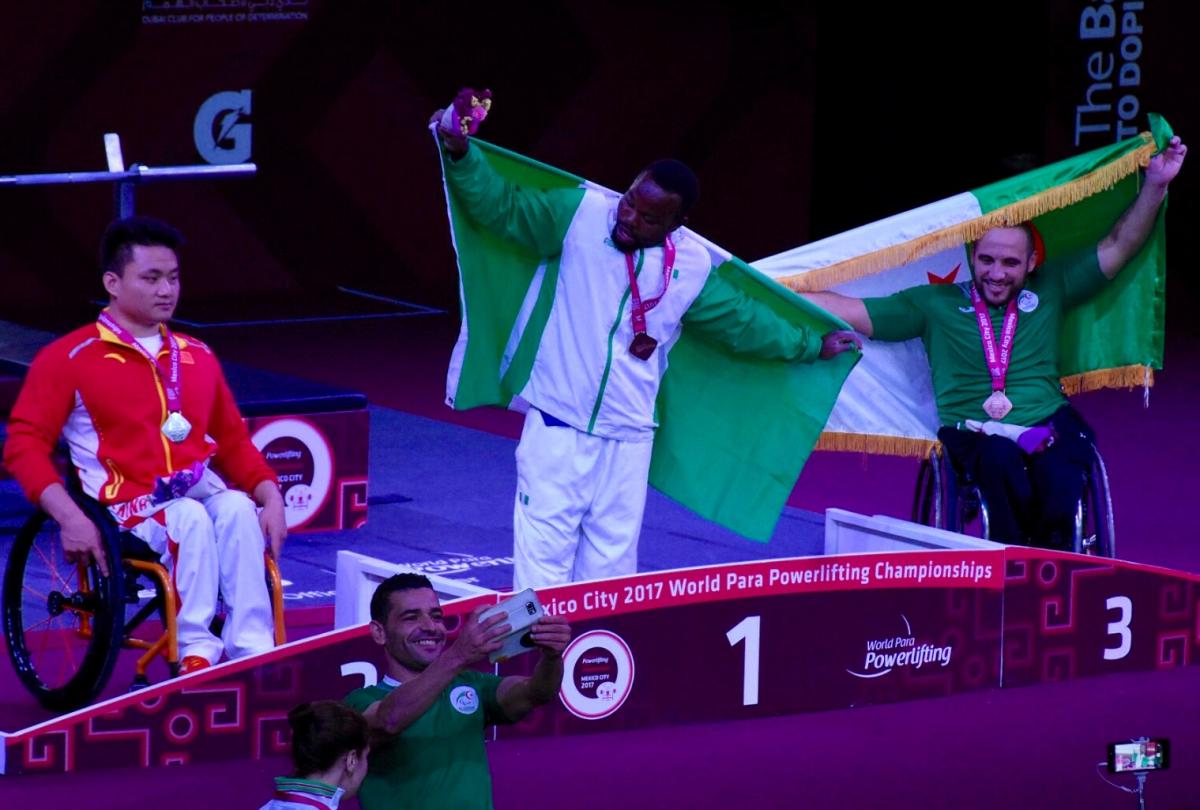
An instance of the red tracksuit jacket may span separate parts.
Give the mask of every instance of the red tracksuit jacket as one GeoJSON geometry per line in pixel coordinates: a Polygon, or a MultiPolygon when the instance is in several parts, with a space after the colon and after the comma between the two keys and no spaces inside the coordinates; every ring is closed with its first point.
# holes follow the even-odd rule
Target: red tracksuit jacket
{"type": "MultiPolygon", "coordinates": [[[[194,338],[177,333],[173,336],[180,348],[182,412],[193,428],[184,442],[172,443],[160,430],[168,412],[162,383],[150,360],[97,323],[91,323],[55,340],[36,355],[9,419],[3,463],[35,504],[46,487],[61,480],[51,458],[60,437],[66,438],[85,493],[106,504],[121,503],[152,492],[156,479],[212,457],[213,464],[230,484],[247,492],[276,476],[250,438],[216,358],[209,347],[194,338]]],[[[166,349],[164,345],[159,361],[165,366],[166,349]]]]}

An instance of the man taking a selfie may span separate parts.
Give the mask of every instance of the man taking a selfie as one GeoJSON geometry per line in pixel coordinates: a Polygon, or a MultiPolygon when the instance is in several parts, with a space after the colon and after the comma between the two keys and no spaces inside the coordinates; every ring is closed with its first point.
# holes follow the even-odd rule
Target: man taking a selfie
{"type": "Polygon", "coordinates": [[[443,611],[429,580],[421,575],[403,572],[380,583],[371,600],[371,637],[385,652],[386,676],[376,685],[358,689],[348,695],[345,702],[363,713],[373,731],[370,769],[358,796],[364,810],[417,807],[428,808],[492,808],[492,787],[482,732],[488,725],[517,722],[556,696],[563,677],[562,652],[571,638],[570,625],[561,617],[543,616],[530,627],[531,640],[541,654],[530,676],[497,676],[472,669],[473,665],[500,648],[511,628],[502,612],[480,622],[483,606],[462,618],[457,638],[449,645],[443,611]]]}

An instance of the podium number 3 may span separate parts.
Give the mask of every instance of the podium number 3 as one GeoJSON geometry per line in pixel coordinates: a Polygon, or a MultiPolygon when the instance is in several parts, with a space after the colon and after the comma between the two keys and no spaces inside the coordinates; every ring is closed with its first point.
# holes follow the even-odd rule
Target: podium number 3
{"type": "Polygon", "coordinates": [[[1107,599],[1106,606],[1108,611],[1116,610],[1120,611],[1119,618],[1115,621],[1107,623],[1107,634],[1118,637],[1117,646],[1104,648],[1103,654],[1104,660],[1118,660],[1127,656],[1130,652],[1132,639],[1130,628],[1133,609],[1131,600],[1125,596],[1114,596],[1107,599]]]}

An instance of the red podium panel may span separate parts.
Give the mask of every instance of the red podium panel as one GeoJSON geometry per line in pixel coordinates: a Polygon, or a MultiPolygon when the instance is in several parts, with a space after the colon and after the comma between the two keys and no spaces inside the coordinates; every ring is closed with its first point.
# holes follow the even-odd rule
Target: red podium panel
{"type": "MultiPolygon", "coordinates": [[[[729,720],[852,707],[1118,672],[1149,671],[1196,664],[1200,577],[1148,566],[1030,549],[1010,548],[992,551],[919,551],[786,559],[668,571],[546,589],[538,593],[548,612],[570,618],[574,637],[564,654],[565,676],[558,700],[517,725],[497,728],[498,740],[729,720]]],[[[298,702],[340,696],[380,678],[384,657],[363,625],[304,640],[90,707],[4,737],[0,772],[11,775],[139,765],[143,767],[275,755],[288,749],[286,714],[298,702]]],[[[499,593],[448,604],[452,636],[462,613],[500,598],[499,593]]],[[[500,666],[499,674],[527,674],[537,654],[516,657],[500,666]]]]}
{"type": "Polygon", "coordinates": [[[1019,686],[1122,672],[1159,670],[1200,663],[1200,577],[1166,569],[1112,560],[1017,547],[1006,548],[1005,601],[1004,686],[1019,686]]]}
{"type": "MultiPolygon", "coordinates": [[[[671,571],[547,589],[539,594],[548,611],[570,618],[576,638],[566,652],[567,675],[559,700],[517,726],[500,728],[498,737],[586,732],[793,713],[935,696],[998,686],[1003,554],[991,551],[936,551],[788,559],[671,571]]],[[[6,741],[6,773],[59,772],[137,764],[144,766],[273,755],[287,749],[286,713],[299,702],[344,695],[382,675],[383,655],[361,625],[290,644],[276,650],[149,688],[11,735],[6,741]]],[[[501,596],[491,595],[451,603],[446,612],[455,617],[501,596]]],[[[536,653],[503,663],[499,674],[519,674],[534,665],[536,653]]]]}

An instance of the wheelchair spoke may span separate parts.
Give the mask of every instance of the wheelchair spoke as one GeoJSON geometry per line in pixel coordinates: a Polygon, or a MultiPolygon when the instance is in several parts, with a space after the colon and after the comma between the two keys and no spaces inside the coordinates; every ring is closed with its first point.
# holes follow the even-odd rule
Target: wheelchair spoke
{"type": "Polygon", "coordinates": [[[24,627],[23,630],[27,637],[31,631],[35,631],[45,625],[47,625],[54,621],[58,617],[52,616],[47,616],[46,618],[24,627]]]}
{"type": "Polygon", "coordinates": [[[11,562],[19,567],[6,578],[5,617],[10,636],[9,652],[21,681],[45,708],[60,712],[80,707],[101,690],[108,679],[120,645],[120,636],[125,610],[125,576],[119,562],[120,549],[116,536],[108,533],[108,523],[101,527],[102,552],[118,560],[113,577],[101,577],[95,564],[69,561],[63,545],[60,526],[44,515],[35,515],[25,522],[15,536],[11,562]]]}
{"type": "Polygon", "coordinates": [[[45,592],[37,591],[27,583],[22,583],[22,590],[34,597],[42,603],[44,603],[49,597],[49,592],[45,592]]]}
{"type": "Polygon", "coordinates": [[[67,582],[62,576],[60,572],[56,561],[52,560],[41,546],[35,544],[32,549],[42,561],[50,575],[57,583],[63,587],[67,587],[67,582]]]}
{"type": "Polygon", "coordinates": [[[78,665],[76,661],[75,648],[71,641],[70,633],[63,633],[62,636],[64,649],[66,653],[60,668],[64,681],[71,676],[74,672],[78,670],[78,665]]]}
{"type": "Polygon", "coordinates": [[[47,628],[37,633],[37,651],[31,651],[41,681],[49,688],[58,688],[67,682],[80,668],[77,652],[79,627],[57,622],[63,616],[53,616],[26,628],[26,644],[29,642],[28,631],[46,624],[47,628]]]}

